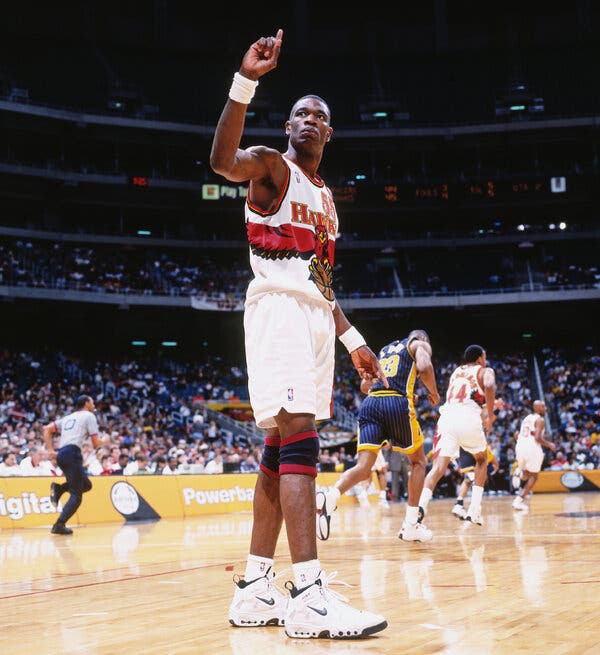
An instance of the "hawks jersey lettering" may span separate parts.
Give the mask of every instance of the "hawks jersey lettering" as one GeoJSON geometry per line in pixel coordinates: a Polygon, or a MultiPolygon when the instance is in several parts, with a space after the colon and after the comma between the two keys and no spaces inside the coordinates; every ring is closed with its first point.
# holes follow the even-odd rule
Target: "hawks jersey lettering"
{"type": "Polygon", "coordinates": [[[284,156],[284,160],[288,168],[287,180],[273,209],[265,212],[251,203],[250,187],[245,209],[245,215],[251,266],[254,276],[247,289],[246,302],[253,302],[266,293],[288,292],[301,295],[332,307],[334,303],[333,282],[334,248],[338,230],[338,220],[331,191],[319,177],[312,178],[304,170],[284,156]]]}
{"type": "Polygon", "coordinates": [[[529,439],[534,439],[536,432],[536,428],[535,424],[538,417],[538,414],[528,414],[522,422],[519,433],[518,437],[518,441],[529,439]]]}
{"type": "Polygon", "coordinates": [[[456,368],[450,378],[447,391],[445,405],[468,407],[475,409],[480,413],[482,407],[485,403],[485,395],[479,383],[477,374],[481,366],[477,364],[466,364],[456,368]]]}
{"type": "Polygon", "coordinates": [[[378,356],[382,369],[389,383],[389,389],[386,389],[382,382],[378,379],[373,383],[370,393],[378,391],[395,392],[407,396],[412,404],[414,388],[417,375],[416,365],[415,361],[408,350],[409,340],[406,338],[401,341],[397,340],[383,347],[379,353],[378,356]]]}

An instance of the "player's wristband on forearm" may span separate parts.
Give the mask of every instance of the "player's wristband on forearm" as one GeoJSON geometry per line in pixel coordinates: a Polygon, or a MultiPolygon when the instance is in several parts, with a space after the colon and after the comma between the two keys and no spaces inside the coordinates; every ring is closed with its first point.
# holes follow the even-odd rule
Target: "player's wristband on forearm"
{"type": "Polygon", "coordinates": [[[345,332],[339,336],[340,341],[342,342],[348,351],[350,353],[362,346],[366,345],[366,342],[364,338],[356,328],[352,326],[345,332]]]}
{"type": "Polygon", "coordinates": [[[229,98],[235,101],[246,105],[250,103],[255,93],[256,88],[258,85],[258,81],[251,80],[237,72],[234,75],[232,84],[229,93],[229,98]]]}

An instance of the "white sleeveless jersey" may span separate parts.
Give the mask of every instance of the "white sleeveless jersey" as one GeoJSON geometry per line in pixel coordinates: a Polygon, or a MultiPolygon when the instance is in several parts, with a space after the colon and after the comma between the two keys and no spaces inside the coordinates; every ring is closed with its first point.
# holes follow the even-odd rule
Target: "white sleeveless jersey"
{"type": "Polygon", "coordinates": [[[245,215],[251,266],[254,276],[247,289],[246,303],[254,302],[267,293],[287,292],[334,307],[333,280],[334,250],[338,229],[338,221],[331,191],[319,177],[312,178],[304,170],[284,156],[284,160],[288,167],[287,180],[273,209],[267,212],[253,205],[250,199],[250,186],[245,209],[245,215]]]}
{"type": "Polygon", "coordinates": [[[522,421],[518,437],[518,442],[529,440],[535,440],[536,427],[535,425],[538,415],[536,414],[529,414],[522,421]]]}
{"type": "Polygon", "coordinates": [[[485,395],[479,383],[477,375],[481,366],[477,364],[466,364],[456,368],[450,378],[446,395],[446,400],[444,404],[440,409],[441,414],[443,407],[452,408],[464,408],[476,412],[481,415],[482,406],[485,404],[485,395]]]}

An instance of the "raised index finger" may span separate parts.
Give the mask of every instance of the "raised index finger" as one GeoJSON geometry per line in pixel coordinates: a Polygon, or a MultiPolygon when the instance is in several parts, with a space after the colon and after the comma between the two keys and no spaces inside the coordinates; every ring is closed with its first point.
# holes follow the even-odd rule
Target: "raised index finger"
{"type": "Polygon", "coordinates": [[[283,29],[279,28],[277,32],[275,39],[275,42],[272,49],[273,55],[276,60],[279,55],[280,49],[281,49],[283,34],[283,29]]]}

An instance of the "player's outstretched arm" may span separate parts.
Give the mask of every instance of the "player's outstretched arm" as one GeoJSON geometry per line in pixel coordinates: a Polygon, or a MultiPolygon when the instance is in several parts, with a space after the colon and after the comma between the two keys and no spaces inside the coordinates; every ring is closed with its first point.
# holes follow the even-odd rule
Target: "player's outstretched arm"
{"type": "Polygon", "coordinates": [[[265,153],[271,153],[270,149],[264,148],[243,150],[239,148],[243,130],[247,107],[253,97],[259,78],[275,68],[279,57],[284,30],[279,29],[276,36],[262,37],[252,44],[243,57],[239,72],[235,74],[228,98],[216,128],[211,149],[210,162],[212,170],[229,180],[238,182],[269,177],[269,165],[273,163],[265,153]]]}

